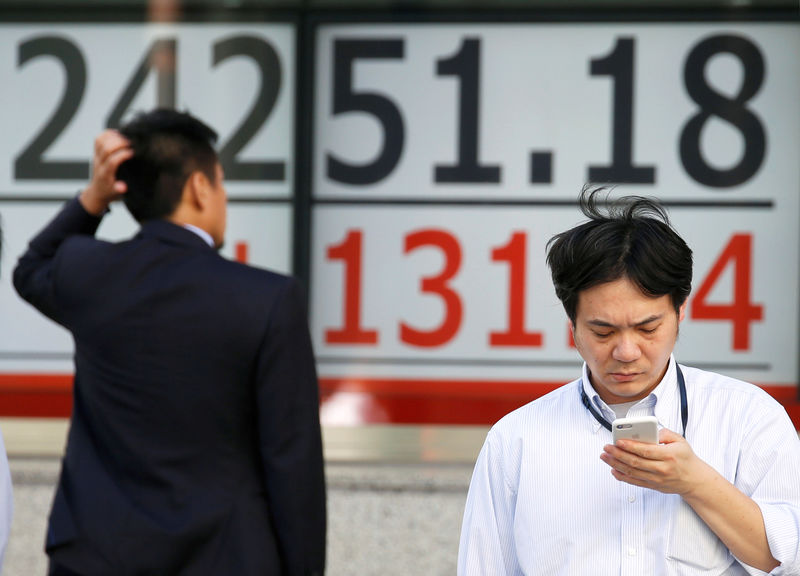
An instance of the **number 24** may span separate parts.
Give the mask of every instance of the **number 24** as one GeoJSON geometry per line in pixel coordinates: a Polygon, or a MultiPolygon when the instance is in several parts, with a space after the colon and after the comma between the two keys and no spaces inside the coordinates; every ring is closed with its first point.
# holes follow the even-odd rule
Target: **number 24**
{"type": "MultiPolygon", "coordinates": [[[[17,157],[14,164],[14,177],[19,180],[86,180],[89,175],[89,163],[85,161],[46,161],[44,154],[71,122],[81,103],[87,85],[87,69],[85,59],[79,47],[70,40],[60,36],[40,36],[23,41],[19,46],[18,65],[23,67],[33,60],[43,57],[55,57],[65,69],[65,88],[58,106],[48,121],[32,141],[17,157]]],[[[261,82],[257,96],[246,116],[218,153],[228,180],[265,181],[285,181],[285,161],[240,161],[237,156],[267,120],[277,100],[281,85],[281,69],[279,57],[273,46],[265,39],[254,36],[234,36],[215,42],[213,46],[212,63],[215,67],[228,59],[238,56],[250,58],[258,66],[261,82]]],[[[176,60],[177,39],[169,38],[154,41],[142,60],[107,118],[106,125],[113,128],[118,127],[124,114],[151,72],[157,72],[157,106],[175,108],[175,73],[167,67],[154,66],[156,59],[176,60]]]]}

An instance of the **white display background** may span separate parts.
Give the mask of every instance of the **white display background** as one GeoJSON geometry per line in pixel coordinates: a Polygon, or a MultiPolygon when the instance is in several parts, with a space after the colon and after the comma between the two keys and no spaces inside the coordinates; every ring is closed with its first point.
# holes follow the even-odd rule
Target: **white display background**
{"type": "Polygon", "coordinates": [[[795,24],[697,23],[565,24],[323,24],[317,32],[313,191],[312,284],[312,331],[323,377],[553,381],[564,381],[577,377],[581,359],[568,345],[566,316],[554,295],[544,258],[547,239],[584,219],[574,204],[582,185],[589,180],[589,167],[611,164],[614,90],[623,90],[620,77],[590,72],[592,60],[605,60],[623,40],[631,45],[632,62],[616,70],[630,70],[633,103],[629,163],[654,169],[651,182],[619,184],[613,195],[636,194],[658,197],[669,205],[673,223],[695,252],[694,292],[676,353],[680,361],[763,384],[797,386],[799,165],[800,137],[800,78],[795,57],[800,51],[800,30],[795,24]],[[422,292],[419,281],[442,272],[442,250],[428,247],[404,253],[405,237],[423,228],[449,231],[461,248],[462,264],[448,285],[460,296],[464,311],[458,331],[445,341],[425,348],[401,340],[398,327],[402,321],[419,329],[434,330],[444,319],[443,298],[422,292]],[[524,328],[544,334],[541,346],[502,347],[489,345],[488,332],[507,327],[509,263],[492,261],[492,250],[507,244],[515,230],[527,233],[524,328]],[[747,148],[759,145],[726,119],[716,103],[727,99],[764,134],[763,159],[735,181],[713,186],[692,175],[681,158],[680,143],[689,121],[707,108],[694,161],[722,174],[738,164],[747,148]],[[462,134],[458,119],[468,76],[479,62],[476,159],[479,164],[499,167],[499,182],[436,182],[435,166],[455,163],[462,134]],[[735,343],[733,321],[701,319],[695,311],[697,292],[732,239],[741,250],[726,264],[705,304],[733,303],[735,272],[750,279],[749,304],[761,307],[761,319],[745,322],[747,338],[735,343]],[[335,342],[325,335],[345,324],[345,260],[328,252],[343,243],[349,231],[361,231],[360,326],[377,331],[377,343],[335,342]],[[370,182],[345,182],[328,168],[331,157],[365,174],[389,140],[403,143],[396,162],[370,182]],[[384,108],[394,108],[402,119],[402,138],[389,133],[367,101],[377,99],[384,108]],[[442,63],[462,51],[468,40],[479,49],[459,75],[441,74],[442,63]],[[712,48],[699,78],[687,82],[706,95],[692,96],[684,76],[690,55],[699,59],[704,46],[712,48]],[[334,75],[338,57],[341,72],[343,47],[373,42],[351,62],[352,79],[334,75]],[[531,182],[531,152],[550,153],[551,176],[531,182]],[[336,89],[355,110],[334,111],[336,89]],[[756,86],[753,94],[744,94],[746,83],[756,86]],[[748,270],[743,243],[750,247],[748,270]]]}

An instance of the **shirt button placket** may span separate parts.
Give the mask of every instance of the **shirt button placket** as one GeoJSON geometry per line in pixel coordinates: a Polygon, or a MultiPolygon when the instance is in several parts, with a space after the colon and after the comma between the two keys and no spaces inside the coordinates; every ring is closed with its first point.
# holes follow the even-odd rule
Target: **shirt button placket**
{"type": "Polygon", "coordinates": [[[621,575],[626,576],[640,576],[643,558],[641,552],[644,537],[642,500],[640,490],[633,486],[628,486],[624,497],[626,501],[622,515],[621,550],[622,554],[621,563],[621,575]]]}

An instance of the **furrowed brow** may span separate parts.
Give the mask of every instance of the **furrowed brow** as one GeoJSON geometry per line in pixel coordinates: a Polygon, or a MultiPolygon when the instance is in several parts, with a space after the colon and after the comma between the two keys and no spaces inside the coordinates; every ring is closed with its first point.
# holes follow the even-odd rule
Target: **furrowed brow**
{"type": "MultiPolygon", "coordinates": [[[[616,328],[618,327],[614,324],[601,319],[591,319],[586,322],[592,326],[604,328],[616,328]]],[[[640,327],[662,319],[664,314],[655,314],[633,324],[634,327],[640,327]]]]}
{"type": "Polygon", "coordinates": [[[640,327],[662,319],[663,318],[663,314],[659,314],[657,315],[653,315],[641,321],[634,324],[635,327],[640,327]]]}

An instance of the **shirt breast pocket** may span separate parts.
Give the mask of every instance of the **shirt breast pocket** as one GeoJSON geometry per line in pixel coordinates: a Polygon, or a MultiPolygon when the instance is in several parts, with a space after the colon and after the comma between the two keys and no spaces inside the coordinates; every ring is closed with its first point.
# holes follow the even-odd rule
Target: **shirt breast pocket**
{"type": "Polygon", "coordinates": [[[668,530],[666,557],[667,564],[674,568],[674,572],[686,576],[716,574],[745,574],[746,572],[738,565],[723,543],[693,510],[690,506],[681,500],[672,514],[668,530]]]}

